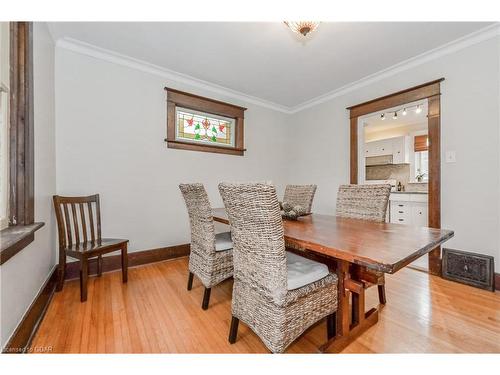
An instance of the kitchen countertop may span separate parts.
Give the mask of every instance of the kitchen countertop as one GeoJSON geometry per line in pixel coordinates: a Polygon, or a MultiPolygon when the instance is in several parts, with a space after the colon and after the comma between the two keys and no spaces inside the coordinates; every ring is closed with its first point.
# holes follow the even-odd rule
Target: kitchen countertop
{"type": "Polygon", "coordinates": [[[422,191],[391,191],[391,194],[428,194],[428,192],[422,191]]]}

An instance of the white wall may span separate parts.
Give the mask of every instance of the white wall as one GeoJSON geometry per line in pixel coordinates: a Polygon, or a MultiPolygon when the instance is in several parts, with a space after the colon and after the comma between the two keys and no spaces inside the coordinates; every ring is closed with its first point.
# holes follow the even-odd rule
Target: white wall
{"type": "Polygon", "coordinates": [[[55,221],[52,208],[52,195],[56,192],[55,153],[54,76],[54,45],[45,23],[35,23],[33,39],[34,57],[34,121],[35,141],[34,145],[35,155],[35,220],[45,222],[45,226],[36,232],[34,242],[10,259],[0,267],[1,293],[1,304],[0,308],[1,322],[1,347],[6,344],[31,303],[50,274],[55,264],[55,221]]]}
{"type": "Polygon", "coordinates": [[[184,182],[203,182],[213,207],[223,207],[217,185],[222,181],[273,180],[281,194],[286,172],[283,167],[286,163],[285,144],[286,114],[236,101],[173,82],[168,82],[165,78],[94,58],[58,47],[56,51],[56,86],[57,190],[58,194],[79,195],[101,193],[103,236],[129,238],[131,251],[142,250],[190,242],[188,216],[177,184],[184,182]],[[166,148],[166,96],[164,85],[248,107],[245,113],[245,146],[248,150],[244,157],[170,149],[166,148]]]}
{"type": "Polygon", "coordinates": [[[500,102],[499,91],[499,37],[491,39],[430,61],[295,114],[292,120],[296,141],[302,146],[292,155],[290,176],[295,176],[294,181],[300,183],[318,183],[318,189],[313,209],[318,212],[333,213],[335,208],[336,192],[339,184],[349,183],[349,119],[346,107],[442,77],[446,79],[442,84],[441,108],[442,112],[442,227],[455,230],[455,237],[444,246],[492,255],[496,257],[496,271],[500,270],[499,229],[500,172],[499,137],[500,120],[498,107],[500,102]],[[456,150],[456,163],[444,163],[444,155],[447,150],[456,150]]]}

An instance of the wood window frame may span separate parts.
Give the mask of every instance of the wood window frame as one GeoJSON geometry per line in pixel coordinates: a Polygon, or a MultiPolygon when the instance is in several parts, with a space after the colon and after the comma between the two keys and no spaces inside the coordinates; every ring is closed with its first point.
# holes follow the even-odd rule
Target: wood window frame
{"type": "Polygon", "coordinates": [[[246,150],[244,147],[244,112],[246,108],[223,102],[166,87],[164,88],[167,94],[167,138],[165,139],[168,148],[217,153],[242,156],[246,150]],[[233,147],[222,146],[184,141],[176,139],[176,107],[184,108],[234,119],[235,121],[234,136],[235,142],[233,147]]]}
{"type": "Polygon", "coordinates": [[[10,22],[10,76],[9,161],[9,227],[0,231],[1,244],[0,249],[0,266],[28,245],[34,240],[34,232],[45,224],[34,222],[34,148],[33,93],[33,24],[29,22],[10,22]]]}
{"type": "MultiPolygon", "coordinates": [[[[348,107],[350,118],[350,184],[358,184],[358,118],[365,115],[424,99],[428,99],[428,124],[429,154],[429,179],[428,184],[429,188],[428,195],[428,219],[429,227],[436,228],[441,228],[441,208],[440,204],[441,188],[441,148],[440,144],[441,130],[441,120],[440,97],[441,95],[440,84],[445,78],[441,78],[423,84],[352,106],[348,107]]],[[[429,272],[432,274],[441,275],[441,248],[437,247],[430,252],[428,256],[429,272]]]]}

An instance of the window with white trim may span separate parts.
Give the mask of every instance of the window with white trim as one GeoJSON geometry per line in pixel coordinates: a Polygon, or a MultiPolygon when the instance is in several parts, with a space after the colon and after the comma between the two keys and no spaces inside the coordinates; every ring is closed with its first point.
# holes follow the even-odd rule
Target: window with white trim
{"type": "Polygon", "coordinates": [[[415,152],[415,179],[418,181],[424,182],[428,182],[429,176],[428,155],[428,151],[421,151],[419,152],[415,152]],[[419,176],[421,176],[420,180],[419,176]]]}

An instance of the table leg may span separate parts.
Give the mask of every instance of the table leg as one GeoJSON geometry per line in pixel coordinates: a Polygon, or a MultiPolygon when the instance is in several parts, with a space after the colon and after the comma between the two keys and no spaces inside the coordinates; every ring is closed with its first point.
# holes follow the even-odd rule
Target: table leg
{"type": "Polygon", "coordinates": [[[345,283],[349,276],[349,263],[344,261],[338,261],[337,266],[336,272],[338,277],[338,294],[337,317],[337,336],[342,336],[349,333],[349,290],[346,288],[345,283]]]}
{"type": "MultiPolygon", "coordinates": [[[[369,328],[378,322],[378,309],[374,308],[365,313],[365,291],[363,282],[350,277],[349,268],[349,263],[344,261],[339,261],[337,265],[337,275],[339,279],[338,288],[337,328],[337,336],[331,339],[319,348],[323,352],[339,352],[341,351],[369,328]],[[349,305],[349,295],[352,294],[352,310],[349,305]],[[352,323],[349,322],[352,316],[352,323]]],[[[352,275],[356,275],[355,271],[352,275]]]]}

